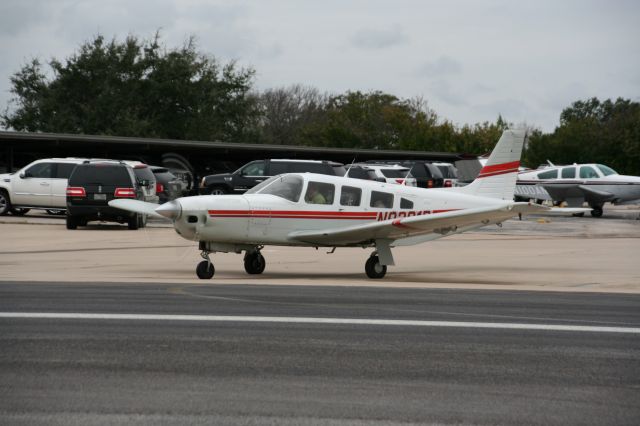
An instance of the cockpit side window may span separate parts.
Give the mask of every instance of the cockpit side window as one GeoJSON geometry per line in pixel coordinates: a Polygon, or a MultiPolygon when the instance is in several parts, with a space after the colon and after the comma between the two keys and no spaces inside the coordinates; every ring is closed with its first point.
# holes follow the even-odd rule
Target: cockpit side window
{"type": "Polygon", "coordinates": [[[605,176],[613,175],[618,174],[616,171],[604,165],[598,164],[596,166],[602,173],[605,176]]]}
{"type": "Polygon", "coordinates": [[[328,205],[333,204],[334,197],[335,191],[335,186],[332,184],[321,182],[309,181],[306,192],[305,197],[305,201],[310,204],[323,204],[328,205]]]}
{"type": "Polygon", "coordinates": [[[362,191],[360,188],[349,186],[343,186],[341,189],[340,201],[340,205],[347,206],[359,206],[361,202],[362,191]]]}
{"type": "Polygon", "coordinates": [[[593,167],[589,166],[581,166],[580,169],[580,178],[590,179],[593,178],[599,178],[599,176],[593,167]]]}
{"type": "Polygon", "coordinates": [[[564,178],[575,178],[576,176],[576,168],[574,167],[566,167],[562,169],[561,173],[561,177],[564,178]]]}
{"type": "Polygon", "coordinates": [[[393,194],[376,191],[372,191],[371,194],[370,206],[377,208],[385,208],[389,209],[393,208],[394,197],[393,194]]]}
{"type": "Polygon", "coordinates": [[[298,202],[301,195],[303,184],[303,180],[300,176],[294,175],[281,175],[270,179],[271,183],[263,187],[258,193],[263,194],[268,194],[280,197],[293,202],[298,202]]]}
{"type": "Polygon", "coordinates": [[[557,179],[558,175],[558,171],[559,170],[555,169],[553,170],[545,171],[537,174],[538,179],[557,179]]]}

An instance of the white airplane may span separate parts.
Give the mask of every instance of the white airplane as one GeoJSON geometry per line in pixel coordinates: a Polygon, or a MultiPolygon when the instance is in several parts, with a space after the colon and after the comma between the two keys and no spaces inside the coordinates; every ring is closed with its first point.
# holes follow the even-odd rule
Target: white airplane
{"type": "Polygon", "coordinates": [[[640,203],[640,177],[636,176],[620,175],[612,169],[602,164],[577,164],[561,166],[557,166],[550,163],[549,167],[536,170],[523,172],[518,175],[515,193],[516,197],[522,199],[532,199],[551,200],[558,204],[565,202],[571,207],[582,206],[586,201],[591,208],[591,215],[600,218],[603,214],[603,206],[606,201],[616,205],[635,204],[640,203]]]}
{"type": "Polygon", "coordinates": [[[244,267],[248,274],[261,274],[266,264],[260,250],[266,245],[320,247],[368,247],[375,248],[365,265],[366,276],[373,279],[385,277],[387,266],[394,265],[391,247],[413,245],[493,224],[499,224],[513,216],[552,210],[545,206],[513,201],[514,190],[525,134],[524,130],[507,130],[503,134],[477,179],[463,188],[427,189],[343,177],[306,173],[296,173],[274,176],[241,195],[208,195],[179,198],[161,205],[126,199],[112,200],[109,205],[125,210],[172,220],[175,231],[185,239],[198,241],[203,261],[197,265],[196,272],[200,279],[211,279],[216,270],[208,254],[218,252],[245,252],[244,267]]]}

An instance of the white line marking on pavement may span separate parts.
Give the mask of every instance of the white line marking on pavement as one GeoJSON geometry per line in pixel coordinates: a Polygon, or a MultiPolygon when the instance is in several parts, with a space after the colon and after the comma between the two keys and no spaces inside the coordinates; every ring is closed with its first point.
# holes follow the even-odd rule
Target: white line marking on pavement
{"type": "Polygon", "coordinates": [[[0,318],[33,319],[71,319],[104,320],[160,321],[230,322],[273,323],[308,324],[366,325],[398,326],[441,327],[504,329],[585,332],[622,333],[640,334],[640,328],[628,327],[588,326],[548,324],[510,323],[484,322],[440,321],[405,320],[365,319],[335,318],[290,317],[242,316],[188,315],[131,314],[120,314],[62,313],[40,313],[0,312],[0,318]]]}

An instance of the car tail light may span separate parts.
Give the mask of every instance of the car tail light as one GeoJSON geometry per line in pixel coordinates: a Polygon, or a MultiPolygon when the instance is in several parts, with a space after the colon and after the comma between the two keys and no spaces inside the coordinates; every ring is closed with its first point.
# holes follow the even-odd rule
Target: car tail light
{"type": "Polygon", "coordinates": [[[117,198],[136,198],[136,192],[134,188],[116,188],[115,191],[114,196],[117,198]]]}
{"type": "Polygon", "coordinates": [[[84,188],[85,187],[67,187],[66,190],[66,195],[70,197],[86,197],[86,192],[84,188]]]}
{"type": "Polygon", "coordinates": [[[396,183],[401,184],[405,183],[404,182],[404,179],[396,179],[396,183]]]}
{"type": "Polygon", "coordinates": [[[452,188],[452,181],[450,180],[446,180],[444,183],[444,187],[450,188],[451,186],[452,188]]]}
{"type": "Polygon", "coordinates": [[[433,180],[429,179],[427,182],[427,188],[433,188],[434,186],[434,184],[433,180]]]}
{"type": "Polygon", "coordinates": [[[156,185],[156,194],[160,194],[160,193],[164,192],[164,185],[161,183],[157,182],[156,185]]]}

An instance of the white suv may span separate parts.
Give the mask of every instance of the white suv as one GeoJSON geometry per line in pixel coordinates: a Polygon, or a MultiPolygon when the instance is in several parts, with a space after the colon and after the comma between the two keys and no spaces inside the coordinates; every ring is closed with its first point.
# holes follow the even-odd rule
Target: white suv
{"type": "Polygon", "coordinates": [[[364,163],[356,165],[365,169],[373,171],[380,180],[390,183],[416,187],[417,183],[416,179],[410,175],[410,169],[396,164],[392,165],[386,164],[375,164],[364,163]]]}
{"type": "Polygon", "coordinates": [[[8,174],[0,174],[0,215],[5,215],[10,212],[16,215],[23,215],[31,209],[41,209],[46,210],[50,213],[62,213],[66,208],[66,191],[68,178],[76,165],[82,163],[86,158],[54,158],[37,160],[33,162],[14,173],[8,174]]]}

